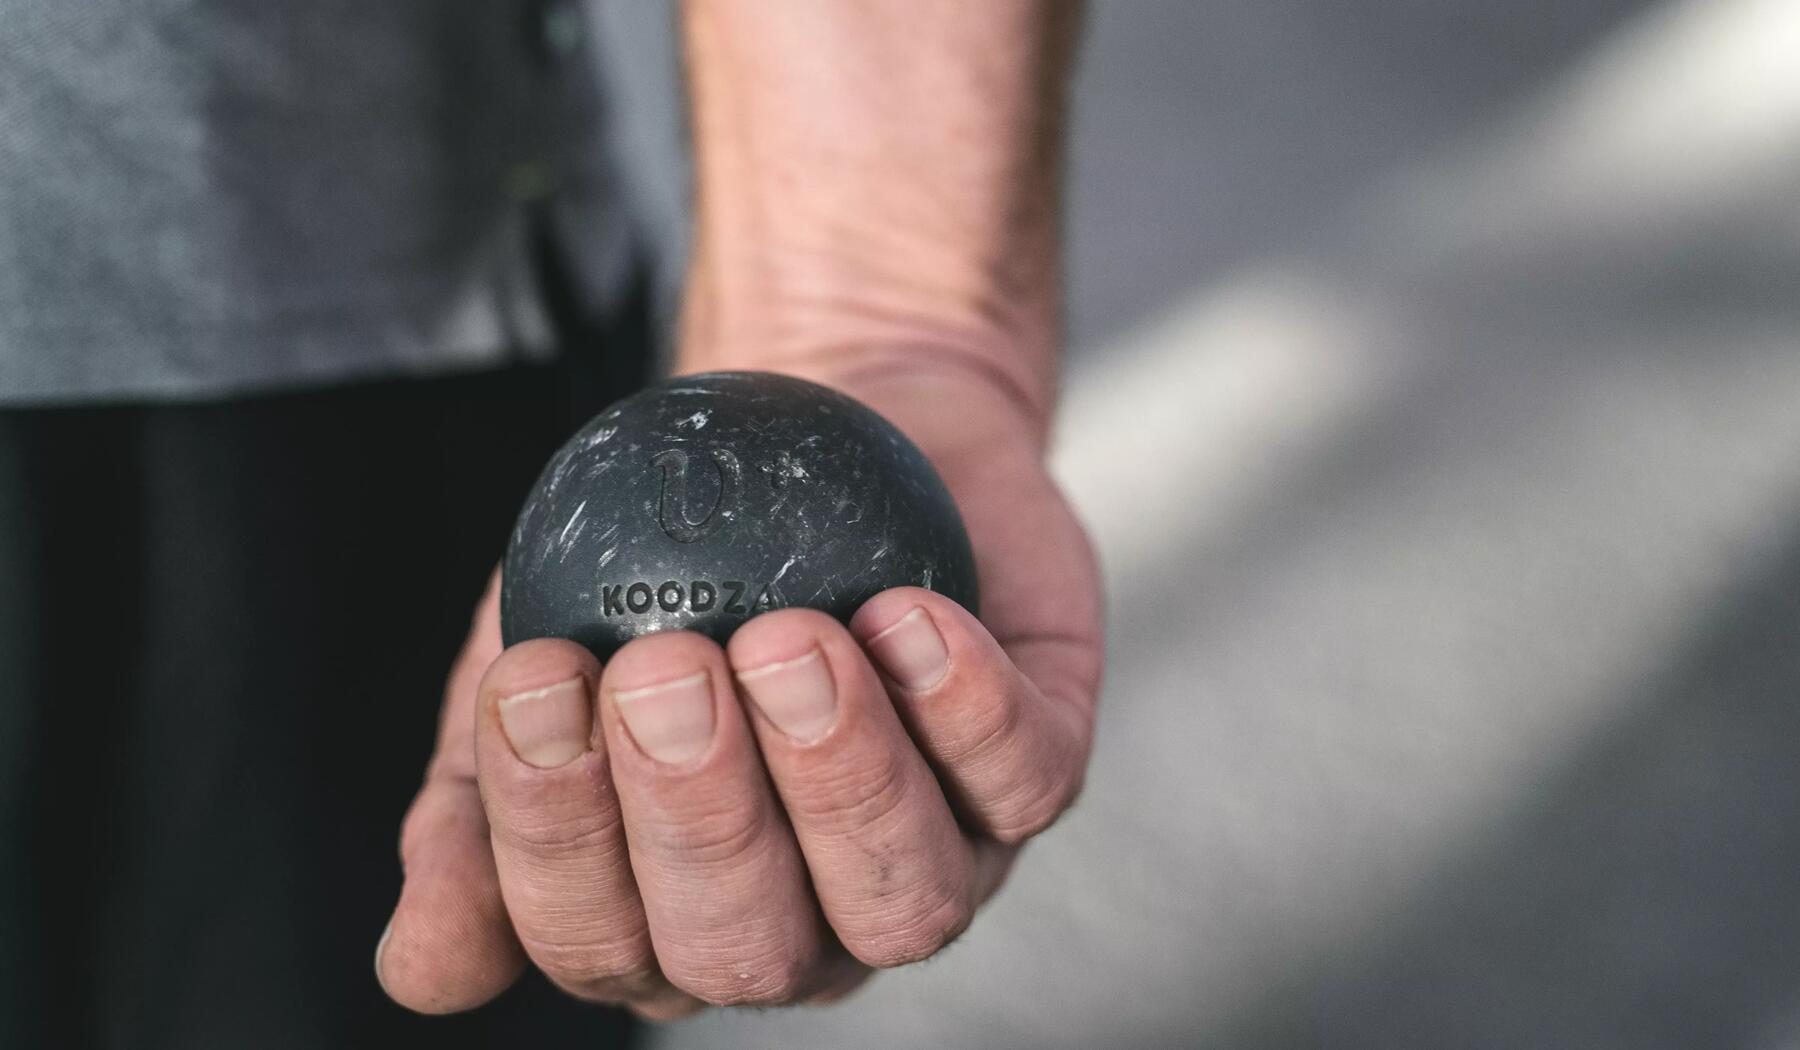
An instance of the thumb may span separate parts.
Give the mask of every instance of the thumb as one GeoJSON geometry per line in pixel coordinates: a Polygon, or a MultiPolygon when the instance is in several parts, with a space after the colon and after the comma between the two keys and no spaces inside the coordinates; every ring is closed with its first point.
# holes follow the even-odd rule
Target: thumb
{"type": "Polygon", "coordinates": [[[500,652],[497,573],[476,611],[469,639],[451,672],[446,691],[436,751],[423,786],[403,822],[400,853],[405,877],[400,899],[376,949],[375,972],[385,992],[400,1005],[422,1013],[448,1013],[471,1009],[496,997],[517,979],[526,962],[505,908],[490,843],[487,820],[477,788],[473,750],[475,697],[479,678],[500,652]]]}

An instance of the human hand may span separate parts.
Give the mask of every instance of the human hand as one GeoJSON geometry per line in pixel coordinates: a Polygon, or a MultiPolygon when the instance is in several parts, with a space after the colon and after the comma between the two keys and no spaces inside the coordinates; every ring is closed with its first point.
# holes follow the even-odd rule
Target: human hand
{"type": "Polygon", "coordinates": [[[436,755],[401,832],[405,887],[375,962],[385,990],[399,1003],[427,1013],[470,1009],[501,993],[531,961],[569,993],[662,1020],[713,1005],[828,1001],[851,990],[871,971],[929,957],[964,930],[977,907],[997,890],[1020,844],[1049,825],[1075,796],[1088,755],[1101,659],[1097,573],[1086,538],[1043,466],[1040,429],[1001,386],[958,371],[895,365],[801,373],[854,395],[902,427],[934,461],[966,518],[981,582],[983,621],[931,591],[897,587],[865,603],[847,627],[811,609],[776,610],[750,620],[724,647],[688,631],[646,636],[624,646],[605,666],[576,644],[540,638],[501,652],[496,589],[491,586],[448,683],[436,755]]]}

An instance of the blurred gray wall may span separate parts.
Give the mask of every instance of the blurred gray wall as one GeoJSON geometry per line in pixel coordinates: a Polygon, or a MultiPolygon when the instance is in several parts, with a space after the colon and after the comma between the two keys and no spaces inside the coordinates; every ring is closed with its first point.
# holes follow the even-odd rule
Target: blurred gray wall
{"type": "MultiPolygon", "coordinates": [[[[1323,0],[1099,0],[1078,85],[1071,206],[1071,362],[1056,466],[1091,526],[1108,566],[1112,661],[1094,767],[1081,806],[1026,854],[1012,883],[953,949],[826,1010],[713,1014],[661,1030],[660,1046],[1800,1047],[1800,4],[1790,0],[1328,3],[1323,0]]],[[[597,5],[627,89],[627,136],[654,237],[679,245],[682,193],[666,11],[650,4],[597,5]]]]}

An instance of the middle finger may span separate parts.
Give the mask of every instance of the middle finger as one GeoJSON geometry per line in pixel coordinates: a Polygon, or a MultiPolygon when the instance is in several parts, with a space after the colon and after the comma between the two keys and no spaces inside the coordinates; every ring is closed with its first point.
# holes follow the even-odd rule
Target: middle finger
{"type": "Polygon", "coordinates": [[[792,831],[769,786],[769,780],[735,694],[722,650],[712,641],[692,632],[667,632],[633,640],[606,665],[601,684],[601,716],[631,857],[657,956],[666,977],[684,991],[715,1004],[780,1004],[820,992],[835,976],[834,942],[827,936],[792,831]]]}

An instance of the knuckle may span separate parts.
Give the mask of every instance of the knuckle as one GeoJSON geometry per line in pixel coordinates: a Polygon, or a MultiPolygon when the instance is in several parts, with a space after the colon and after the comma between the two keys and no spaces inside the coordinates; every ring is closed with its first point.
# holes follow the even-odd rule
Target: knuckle
{"type": "Polygon", "coordinates": [[[668,975],[674,984],[694,997],[714,1006],[773,1006],[792,1002],[804,996],[810,988],[813,968],[809,961],[794,955],[772,954],[747,963],[699,965],[668,975]]]}
{"type": "Polygon", "coordinates": [[[985,820],[990,837],[1006,846],[1019,846],[1051,827],[1066,810],[1071,797],[1064,790],[1035,788],[1024,791],[992,807],[985,820]]]}
{"type": "Polygon", "coordinates": [[[1029,744],[1022,740],[1004,753],[997,754],[991,766],[997,791],[976,805],[977,816],[990,837],[1008,846],[1018,846],[1048,829],[1071,807],[1082,786],[1086,755],[1070,736],[1056,733],[1039,733],[1029,744]]]}
{"type": "Polygon", "coordinates": [[[856,957],[879,970],[922,962],[939,953],[968,928],[968,911],[963,908],[949,908],[906,923],[872,937],[857,938],[857,944],[844,943],[856,957]]]}
{"type": "Polygon", "coordinates": [[[687,864],[709,867],[727,867],[741,862],[765,848],[772,816],[762,805],[748,806],[735,804],[712,812],[696,814],[681,814],[656,824],[653,831],[662,849],[687,864]]]}
{"type": "Polygon", "coordinates": [[[528,854],[545,857],[562,857],[587,861],[608,859],[622,850],[622,819],[615,808],[604,807],[597,809],[590,804],[562,801],[517,808],[506,822],[494,825],[493,832],[506,845],[528,854]]]}
{"type": "Polygon", "coordinates": [[[612,989],[648,984],[655,976],[655,962],[648,945],[641,938],[627,937],[618,939],[586,941],[578,940],[534,939],[526,945],[532,960],[551,980],[578,996],[610,998],[612,989]]]}
{"type": "Polygon", "coordinates": [[[885,825],[907,799],[909,780],[897,756],[885,750],[877,761],[842,762],[813,769],[807,775],[793,778],[785,794],[786,807],[792,819],[824,834],[868,833],[885,825]]]}
{"type": "Polygon", "coordinates": [[[943,746],[944,753],[941,757],[953,765],[977,765],[989,762],[1018,738],[1023,716],[1022,708],[1017,696],[1005,689],[995,688],[977,696],[958,710],[943,746]]]}
{"type": "Polygon", "coordinates": [[[913,888],[891,894],[859,918],[847,919],[839,925],[840,940],[857,959],[871,967],[890,968],[921,961],[938,953],[969,927],[974,911],[966,878],[939,867],[930,878],[913,888]]]}

